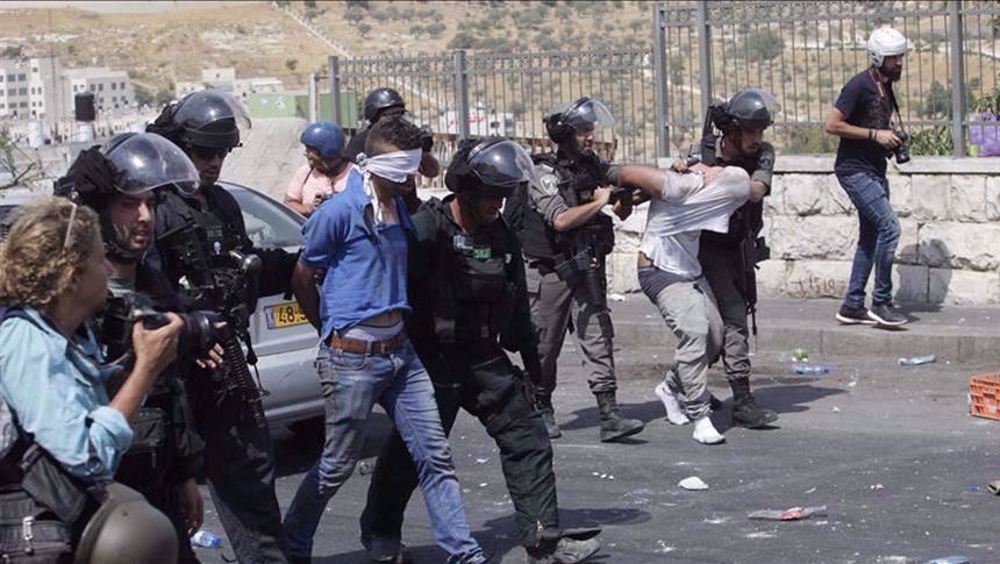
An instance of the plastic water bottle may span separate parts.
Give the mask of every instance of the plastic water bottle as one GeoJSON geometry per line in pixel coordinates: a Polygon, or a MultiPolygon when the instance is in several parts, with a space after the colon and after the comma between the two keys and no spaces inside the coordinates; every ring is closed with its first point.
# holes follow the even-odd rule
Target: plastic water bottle
{"type": "Polygon", "coordinates": [[[222,545],[222,537],[206,530],[199,530],[190,538],[193,545],[204,548],[220,548],[222,545]]]}
{"type": "Polygon", "coordinates": [[[830,367],[823,365],[818,365],[801,363],[803,364],[796,364],[794,367],[796,374],[803,375],[820,375],[830,373],[830,367]]]}
{"type": "Polygon", "coordinates": [[[897,363],[901,366],[915,366],[932,363],[936,362],[936,355],[932,354],[907,358],[900,357],[897,363]]]}

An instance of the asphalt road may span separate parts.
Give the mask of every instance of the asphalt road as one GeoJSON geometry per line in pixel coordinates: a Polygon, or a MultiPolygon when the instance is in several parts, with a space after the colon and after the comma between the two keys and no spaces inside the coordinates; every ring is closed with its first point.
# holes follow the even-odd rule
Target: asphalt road
{"type": "MultiPolygon", "coordinates": [[[[620,400],[627,414],[647,421],[647,429],[630,444],[604,444],[597,442],[597,412],[571,344],[563,353],[561,385],[556,396],[557,415],[565,435],[553,443],[563,527],[602,525],[602,555],[594,563],[688,562],[922,562],[935,557],[964,554],[976,562],[1000,562],[995,546],[1000,498],[988,493],[986,483],[1000,477],[1000,456],[994,452],[1000,423],[967,415],[968,377],[988,368],[943,364],[897,367],[894,357],[830,361],[832,373],[817,377],[797,376],[783,354],[761,353],[755,360],[759,402],[781,412],[778,428],[767,430],[726,429],[724,446],[700,446],[690,439],[690,427],[671,427],[651,390],[666,367],[670,351],[619,351],[620,400]],[[828,514],[793,523],[748,520],[752,510],[826,505],[828,514]],[[687,492],[677,486],[679,479],[697,475],[710,485],[707,491],[687,492]]],[[[463,413],[456,424],[452,442],[470,521],[481,544],[506,562],[524,562],[524,551],[516,544],[512,510],[497,460],[497,450],[476,420],[463,413]]],[[[357,564],[367,562],[358,539],[357,521],[371,477],[357,473],[329,504],[315,540],[314,562],[357,564]]],[[[319,453],[319,442],[279,433],[277,447],[280,469],[278,496],[284,512],[305,470],[319,453]]],[[[443,563],[445,555],[434,544],[422,503],[415,498],[408,509],[404,538],[416,563],[443,563]]],[[[389,424],[381,413],[375,414],[365,456],[374,456],[389,424]]],[[[226,542],[222,550],[197,550],[205,562],[219,562],[231,553],[226,542]]],[[[713,370],[711,388],[724,400],[730,395],[722,375],[713,370]]],[[[206,529],[223,532],[209,501],[206,529]]],[[[719,427],[728,428],[729,401],[714,417],[719,427]]]]}

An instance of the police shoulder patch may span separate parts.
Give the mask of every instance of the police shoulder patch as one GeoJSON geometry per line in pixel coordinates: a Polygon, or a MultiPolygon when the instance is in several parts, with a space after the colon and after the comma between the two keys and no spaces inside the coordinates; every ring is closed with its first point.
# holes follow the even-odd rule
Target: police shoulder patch
{"type": "Polygon", "coordinates": [[[543,192],[550,195],[558,193],[558,188],[559,182],[555,173],[550,169],[539,176],[539,184],[543,192]]]}

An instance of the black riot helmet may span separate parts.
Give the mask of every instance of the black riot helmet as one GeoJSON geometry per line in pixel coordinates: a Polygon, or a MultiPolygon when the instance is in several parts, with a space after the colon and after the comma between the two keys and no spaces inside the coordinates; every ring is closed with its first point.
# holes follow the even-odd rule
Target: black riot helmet
{"type": "Polygon", "coordinates": [[[153,123],[147,127],[147,131],[160,134],[186,149],[193,147],[202,147],[214,149],[230,149],[240,144],[240,129],[250,129],[251,124],[248,114],[241,102],[229,93],[213,89],[208,89],[190,93],[180,100],[167,106],[153,123]]]}
{"type": "Polygon", "coordinates": [[[365,119],[370,123],[374,123],[382,114],[401,113],[405,110],[405,104],[403,99],[399,92],[391,88],[385,87],[380,87],[368,93],[364,101],[363,108],[363,114],[365,119]]]}
{"type": "Polygon", "coordinates": [[[607,106],[597,99],[583,97],[570,104],[560,106],[549,113],[545,118],[546,130],[551,140],[557,143],[563,142],[575,131],[584,131],[590,129],[596,129],[600,127],[611,127],[614,123],[614,118],[607,106]]]}
{"type": "Polygon", "coordinates": [[[765,90],[755,87],[750,87],[739,91],[728,100],[715,115],[715,124],[721,131],[725,132],[736,129],[743,130],[750,130],[765,129],[773,124],[773,117],[780,107],[774,96],[765,90]]]}
{"type": "Polygon", "coordinates": [[[54,195],[67,197],[80,204],[89,206],[98,213],[107,254],[124,261],[134,261],[141,257],[145,249],[137,251],[129,248],[121,239],[111,220],[108,207],[114,195],[138,195],[169,185],[175,185],[182,193],[193,193],[199,183],[199,175],[194,165],[180,148],[165,138],[151,133],[125,133],[112,138],[103,149],[95,146],[81,152],[71,165],[66,175],[55,182],[54,195]]]}
{"type": "Polygon", "coordinates": [[[531,158],[525,149],[515,142],[499,137],[492,137],[483,140],[472,138],[462,141],[448,168],[445,178],[446,187],[453,192],[473,191],[486,196],[508,198],[519,185],[530,181],[533,175],[533,164],[531,158]]]}

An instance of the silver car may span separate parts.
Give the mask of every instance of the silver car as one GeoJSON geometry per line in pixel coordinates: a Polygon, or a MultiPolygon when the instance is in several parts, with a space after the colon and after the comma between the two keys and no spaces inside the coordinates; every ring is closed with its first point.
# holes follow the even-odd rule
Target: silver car
{"type": "MultiPolygon", "coordinates": [[[[257,366],[265,393],[263,400],[267,419],[271,425],[291,425],[293,429],[314,432],[322,428],[314,418],[323,415],[323,401],[313,363],[318,345],[318,334],[306,320],[297,302],[279,296],[262,297],[250,322],[250,331],[254,348],[259,358],[257,366]]],[[[241,207],[248,234],[256,247],[263,248],[283,248],[291,252],[297,251],[303,243],[301,228],[306,219],[283,204],[259,191],[232,183],[219,182],[236,199],[241,207]]],[[[13,208],[41,195],[18,190],[0,192],[0,223],[13,208]]]]}

